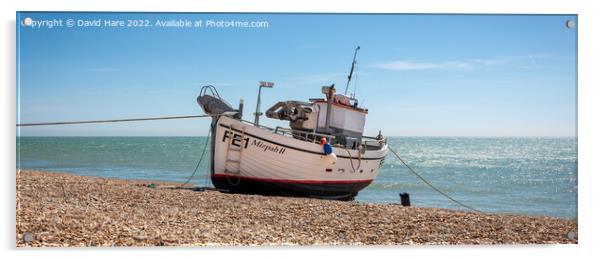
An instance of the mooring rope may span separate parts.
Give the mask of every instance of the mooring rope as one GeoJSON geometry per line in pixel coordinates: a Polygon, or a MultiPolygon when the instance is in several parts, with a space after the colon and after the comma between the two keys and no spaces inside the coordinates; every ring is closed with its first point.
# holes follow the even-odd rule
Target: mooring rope
{"type": "MultiPolygon", "coordinates": [[[[137,121],[163,120],[178,119],[200,118],[217,116],[210,114],[208,115],[202,115],[180,116],[154,117],[121,119],[103,120],[77,121],[46,122],[42,123],[30,123],[16,124],[17,127],[37,126],[58,125],[81,124],[104,123],[126,122],[137,121]]],[[[197,164],[193,172],[190,176],[185,183],[181,184],[179,188],[181,188],[190,182],[196,173],[205,155],[207,148],[208,143],[210,139],[211,134],[211,130],[209,130],[203,149],[203,151],[197,164]]]]}
{"type": "Polygon", "coordinates": [[[190,116],[178,116],[158,117],[136,118],[121,119],[105,120],[101,120],[79,121],[69,121],[55,122],[33,123],[28,123],[16,124],[17,127],[36,126],[58,125],[77,124],[81,124],[104,123],[124,122],[137,121],[143,121],[158,120],[181,119],[211,117],[216,115],[192,115],[190,116]]]}
{"type": "Polygon", "coordinates": [[[434,190],[436,191],[450,200],[461,206],[474,211],[477,212],[483,213],[483,212],[476,209],[457,200],[452,197],[439,189],[433,185],[419,174],[404,161],[394,150],[391,146],[388,146],[389,149],[398,159],[400,161],[417,177],[434,190]]]}
{"type": "MultiPolygon", "coordinates": [[[[345,149],[347,152],[349,156],[350,163],[354,173],[356,172],[356,169],[353,164],[353,158],[350,151],[346,148],[345,149]]],[[[359,169],[359,166],[358,167],[359,169]]]]}
{"type": "MultiPolygon", "coordinates": [[[[193,115],[189,116],[178,116],[158,117],[136,118],[106,120],[75,121],[50,122],[38,123],[28,123],[16,124],[17,127],[38,126],[58,125],[79,124],[108,123],[138,121],[163,120],[176,119],[201,118],[206,117],[211,117],[216,115],[193,115]]],[[[482,212],[455,199],[437,188],[419,174],[412,168],[389,146],[389,150],[417,177],[434,190],[459,205],[468,209],[478,212],[482,212]]],[[[188,180],[179,187],[182,187],[189,183],[196,173],[204,157],[211,132],[212,131],[208,131],[207,138],[200,158],[191,176],[187,179],[188,180]]],[[[348,151],[352,168],[355,171],[351,155],[349,149],[348,151]]],[[[240,177],[238,179],[240,183],[240,177]]]]}
{"type": "Polygon", "coordinates": [[[361,164],[361,150],[358,149],[358,165],[356,168],[353,164],[353,158],[349,149],[345,147],[344,148],[347,152],[349,156],[350,162],[352,168],[354,173],[360,168],[361,164]]]}
{"type": "MultiPolygon", "coordinates": [[[[209,130],[207,136],[203,149],[203,151],[201,155],[193,172],[187,180],[187,181],[181,184],[180,187],[181,188],[190,182],[198,170],[199,167],[205,155],[210,138],[211,134],[211,130],[209,130]]],[[[207,187],[206,185],[205,187],[207,187]]],[[[207,186],[207,183],[206,184],[207,186]]]]}

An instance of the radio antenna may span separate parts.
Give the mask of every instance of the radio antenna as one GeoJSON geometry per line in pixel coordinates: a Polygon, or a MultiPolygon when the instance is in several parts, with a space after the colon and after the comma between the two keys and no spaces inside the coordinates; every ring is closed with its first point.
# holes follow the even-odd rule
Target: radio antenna
{"type": "Polygon", "coordinates": [[[360,48],[360,46],[358,46],[355,50],[355,51],[351,68],[347,83],[345,90],[345,95],[347,95],[348,87],[353,74],[354,68],[355,68],[356,58],[357,53],[360,48]]]}

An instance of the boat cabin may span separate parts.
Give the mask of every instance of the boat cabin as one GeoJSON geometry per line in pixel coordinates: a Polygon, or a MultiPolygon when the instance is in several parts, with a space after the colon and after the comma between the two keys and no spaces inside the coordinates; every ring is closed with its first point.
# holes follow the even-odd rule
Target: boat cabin
{"type": "Polygon", "coordinates": [[[305,137],[309,133],[334,136],[330,144],[342,146],[353,149],[357,148],[361,142],[364,131],[365,121],[368,110],[358,107],[358,103],[356,99],[345,95],[337,94],[334,85],[322,87],[322,92],[326,95],[326,99],[321,98],[311,99],[309,103],[305,102],[294,101],[278,102],[266,111],[266,116],[270,118],[285,120],[290,120],[289,124],[292,130],[301,131],[305,137]]]}

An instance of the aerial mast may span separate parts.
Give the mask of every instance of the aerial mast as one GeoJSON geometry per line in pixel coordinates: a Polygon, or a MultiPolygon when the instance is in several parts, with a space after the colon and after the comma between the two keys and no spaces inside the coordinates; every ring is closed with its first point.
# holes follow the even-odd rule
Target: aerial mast
{"type": "Polygon", "coordinates": [[[273,88],[274,84],[275,83],[271,82],[260,81],[259,86],[258,95],[257,99],[256,110],[254,114],[255,118],[254,123],[255,127],[259,125],[259,118],[262,114],[262,112],[260,112],[261,94],[261,89],[264,88],[273,88]]]}
{"type": "Polygon", "coordinates": [[[348,88],[350,81],[351,80],[355,65],[356,61],[356,57],[357,53],[360,48],[360,46],[357,46],[356,50],[355,48],[355,53],[354,55],[352,64],[349,76],[348,77],[347,86],[346,84],[345,93],[343,94],[347,95],[348,88]]]}

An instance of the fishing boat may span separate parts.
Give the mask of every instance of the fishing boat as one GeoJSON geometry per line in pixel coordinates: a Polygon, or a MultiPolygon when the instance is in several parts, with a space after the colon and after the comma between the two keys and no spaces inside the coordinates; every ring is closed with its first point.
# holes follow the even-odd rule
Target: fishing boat
{"type": "Polygon", "coordinates": [[[272,128],[258,124],[262,114],[259,110],[261,93],[261,88],[271,88],[275,84],[268,82],[260,82],[255,121],[251,122],[243,119],[243,99],[236,110],[227,101],[221,98],[216,88],[210,85],[203,87],[197,101],[206,114],[212,115],[211,130],[211,180],[216,189],[234,193],[295,196],[342,200],[353,200],[360,190],[368,186],[377,176],[387,154],[387,142],[381,133],[374,137],[363,136],[368,109],[360,107],[355,96],[346,94],[353,73],[358,47],[355,52],[350,74],[349,73],[345,94],[337,94],[335,85],[323,86],[321,90],[325,97],[311,99],[307,102],[291,100],[278,102],[265,111],[265,116],[272,119],[288,121],[289,127],[278,127],[272,128]]]}

